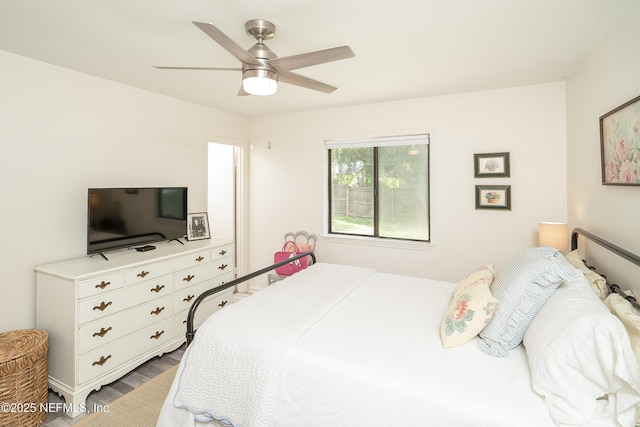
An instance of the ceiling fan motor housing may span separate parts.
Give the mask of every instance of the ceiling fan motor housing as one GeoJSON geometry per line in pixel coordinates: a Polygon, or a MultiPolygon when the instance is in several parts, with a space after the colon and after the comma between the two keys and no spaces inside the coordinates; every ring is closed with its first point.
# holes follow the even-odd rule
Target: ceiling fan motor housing
{"type": "Polygon", "coordinates": [[[255,44],[250,48],[247,51],[253,56],[257,59],[265,61],[277,58],[277,56],[269,47],[265,45],[260,41],[255,44]]]}
{"type": "MultiPolygon", "coordinates": [[[[255,37],[259,41],[246,51],[256,58],[266,64],[266,61],[277,58],[277,55],[267,46],[262,41],[266,39],[272,39],[275,35],[275,25],[268,21],[260,19],[255,19],[246,22],[245,26],[247,33],[255,37]]],[[[255,68],[255,65],[248,68],[255,68]]],[[[275,68],[270,70],[275,72],[275,68]]]]}
{"type": "Polygon", "coordinates": [[[248,68],[243,70],[242,75],[243,75],[243,79],[252,77],[263,78],[268,78],[272,80],[278,81],[277,74],[275,71],[269,70],[265,68],[248,68]]]}

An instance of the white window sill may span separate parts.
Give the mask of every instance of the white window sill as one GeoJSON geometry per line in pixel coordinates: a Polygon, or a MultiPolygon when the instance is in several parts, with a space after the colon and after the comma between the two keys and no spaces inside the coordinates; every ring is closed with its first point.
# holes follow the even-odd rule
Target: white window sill
{"type": "Polygon", "coordinates": [[[423,242],[402,240],[377,238],[362,236],[343,235],[329,234],[323,234],[322,237],[323,241],[330,243],[347,244],[354,244],[375,247],[381,247],[401,249],[412,250],[430,251],[435,245],[431,242],[423,242]]]}

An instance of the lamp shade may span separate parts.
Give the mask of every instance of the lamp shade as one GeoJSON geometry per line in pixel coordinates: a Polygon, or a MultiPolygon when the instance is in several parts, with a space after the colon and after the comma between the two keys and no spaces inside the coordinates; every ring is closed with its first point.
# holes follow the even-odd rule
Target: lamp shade
{"type": "Polygon", "coordinates": [[[539,246],[553,247],[560,251],[566,251],[569,249],[568,238],[568,226],[566,223],[546,222],[539,222],[539,246]]]}
{"type": "Polygon", "coordinates": [[[268,70],[262,69],[255,69],[253,70],[247,70],[243,72],[243,87],[244,91],[250,94],[263,96],[275,94],[277,88],[278,82],[276,74],[268,70]]]}

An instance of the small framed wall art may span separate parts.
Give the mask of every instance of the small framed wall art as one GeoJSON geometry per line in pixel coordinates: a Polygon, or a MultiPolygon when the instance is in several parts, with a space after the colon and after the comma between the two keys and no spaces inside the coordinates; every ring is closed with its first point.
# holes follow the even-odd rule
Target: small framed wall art
{"type": "Polygon", "coordinates": [[[474,173],[475,178],[494,177],[510,177],[510,171],[509,152],[503,152],[501,153],[490,153],[474,154],[474,173]]]}
{"type": "Polygon", "coordinates": [[[202,212],[200,213],[191,213],[187,215],[187,230],[188,228],[187,240],[197,240],[206,239],[210,238],[210,231],[209,227],[208,216],[206,212],[202,212]]]}
{"type": "Polygon", "coordinates": [[[476,185],[475,190],[476,188],[476,209],[508,210],[511,210],[511,185],[476,185]]]}
{"type": "Polygon", "coordinates": [[[600,117],[601,168],[602,172],[602,185],[640,186],[640,133],[638,129],[640,120],[640,96],[633,99],[600,117]]]}

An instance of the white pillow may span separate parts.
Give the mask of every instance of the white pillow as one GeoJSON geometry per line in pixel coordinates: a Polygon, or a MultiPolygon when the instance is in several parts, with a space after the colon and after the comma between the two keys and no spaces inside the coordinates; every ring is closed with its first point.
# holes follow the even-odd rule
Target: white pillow
{"type": "Polygon", "coordinates": [[[531,372],[533,389],[544,398],[552,419],[559,424],[584,424],[603,418],[616,419],[620,426],[634,425],[637,406],[640,401],[640,386],[638,382],[638,368],[628,335],[620,321],[611,314],[591,289],[583,276],[560,286],[542,308],[530,325],[524,339],[531,372]]]}
{"type": "MultiPolygon", "coordinates": [[[[620,320],[629,335],[633,351],[637,356],[640,365],[640,312],[633,307],[629,302],[620,295],[616,293],[610,293],[604,301],[605,306],[620,320]]],[[[623,291],[626,295],[635,297],[635,294],[631,291],[623,291]]]]}
{"type": "Polygon", "coordinates": [[[577,250],[575,250],[565,255],[570,264],[582,271],[589,284],[598,297],[603,300],[610,292],[607,284],[606,279],[587,267],[583,261],[577,250]]]}
{"type": "Polygon", "coordinates": [[[525,250],[513,257],[503,270],[498,274],[490,288],[492,294],[498,301],[495,315],[482,331],[477,345],[481,351],[491,356],[502,357],[506,356],[509,350],[518,346],[521,342],[530,323],[547,299],[552,295],[563,280],[571,278],[573,274],[577,274],[577,270],[568,263],[557,250],[549,247],[536,247],[525,250]]]}
{"type": "MultiPolygon", "coordinates": [[[[611,293],[603,301],[605,305],[623,324],[629,336],[632,349],[639,365],[640,365],[640,313],[625,299],[617,293],[611,293]]],[[[640,406],[636,416],[636,425],[640,425],[640,406]]],[[[632,291],[624,291],[626,295],[635,297],[632,291]]]]}

